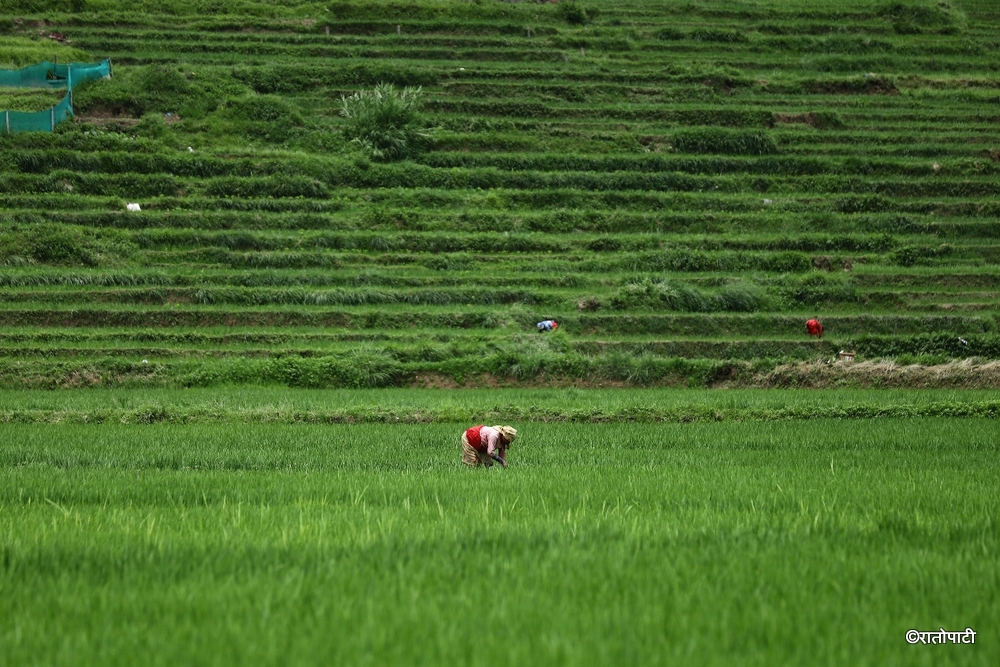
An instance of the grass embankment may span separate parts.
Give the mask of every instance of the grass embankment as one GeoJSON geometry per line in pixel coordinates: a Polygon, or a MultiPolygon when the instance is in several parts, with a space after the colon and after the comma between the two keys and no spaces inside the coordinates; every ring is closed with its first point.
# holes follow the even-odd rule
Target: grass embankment
{"type": "Polygon", "coordinates": [[[997,465],[992,419],[897,419],[748,424],[524,424],[507,470],[467,471],[458,463],[458,425],[7,425],[0,463],[3,613],[9,625],[0,639],[5,657],[16,663],[133,664],[139,654],[147,664],[302,664],[374,662],[498,664],[669,664],[677,660],[702,664],[912,664],[934,649],[934,664],[995,665],[998,647],[988,634],[1000,613],[993,591],[997,584],[997,465]],[[907,629],[979,631],[975,646],[908,646],[907,629]]]}
{"type": "Polygon", "coordinates": [[[878,392],[845,389],[814,392],[775,389],[767,392],[735,389],[709,394],[699,390],[657,389],[475,389],[447,392],[400,389],[311,390],[276,388],[228,388],[224,391],[193,388],[179,390],[123,389],[44,391],[0,391],[0,423],[78,423],[82,424],[225,423],[444,423],[528,421],[535,422],[620,423],[755,422],[943,416],[995,418],[1000,415],[1000,394],[993,390],[885,389],[878,392]]]}

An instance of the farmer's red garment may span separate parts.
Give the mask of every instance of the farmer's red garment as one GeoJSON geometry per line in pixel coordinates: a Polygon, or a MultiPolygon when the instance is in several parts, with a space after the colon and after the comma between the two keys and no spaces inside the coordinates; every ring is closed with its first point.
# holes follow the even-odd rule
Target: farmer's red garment
{"type": "Polygon", "coordinates": [[[483,425],[468,428],[465,434],[466,440],[476,451],[487,454],[491,457],[498,453],[502,458],[505,453],[506,446],[500,446],[500,434],[495,428],[483,425]]]}
{"type": "Polygon", "coordinates": [[[812,336],[816,336],[821,338],[823,333],[823,325],[816,319],[814,318],[807,321],[806,324],[807,333],[812,336]]]}
{"type": "Polygon", "coordinates": [[[480,432],[484,425],[477,425],[466,430],[465,435],[468,442],[471,447],[480,452],[486,453],[486,447],[481,441],[481,437],[480,432]]]}

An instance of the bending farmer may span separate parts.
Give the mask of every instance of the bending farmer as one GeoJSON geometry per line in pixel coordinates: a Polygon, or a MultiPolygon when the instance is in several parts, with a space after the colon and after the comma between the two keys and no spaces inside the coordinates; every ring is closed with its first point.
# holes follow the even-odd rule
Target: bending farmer
{"type": "Polygon", "coordinates": [[[506,425],[489,426],[479,425],[467,429],[462,436],[462,462],[469,467],[485,466],[490,468],[495,460],[506,468],[506,449],[515,438],[517,434],[516,429],[506,425]]]}
{"type": "Polygon", "coordinates": [[[821,339],[823,334],[823,327],[819,320],[815,317],[806,322],[806,328],[808,335],[817,337],[821,339]]]}

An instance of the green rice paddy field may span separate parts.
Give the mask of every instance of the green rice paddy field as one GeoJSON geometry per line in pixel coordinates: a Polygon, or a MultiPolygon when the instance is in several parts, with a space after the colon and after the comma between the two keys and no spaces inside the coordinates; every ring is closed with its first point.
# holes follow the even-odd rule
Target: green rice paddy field
{"type": "Polygon", "coordinates": [[[0,654],[7,664],[97,665],[134,664],[515,664],[993,665],[999,656],[1000,469],[996,423],[1000,394],[994,391],[508,390],[370,390],[366,392],[243,388],[230,390],[4,391],[0,457],[0,654]],[[506,469],[466,470],[459,461],[458,438],[469,412],[504,418],[534,410],[535,421],[510,419],[520,432],[506,469]],[[975,645],[910,646],[905,632],[940,629],[977,631],[975,645]]]}
{"type": "MultiPolygon", "coordinates": [[[[277,0],[0,0],[0,68],[112,58],[113,77],[74,88],[75,117],[50,133],[0,133],[0,665],[1000,665],[1000,299],[1000,6],[992,0],[765,0],[500,2],[496,0],[277,0]],[[339,101],[381,83],[422,87],[418,130],[429,136],[403,161],[376,160],[347,139],[339,101]],[[458,462],[460,430],[484,421],[518,427],[509,469],[467,470],[458,462]],[[908,645],[906,631],[976,630],[975,644],[908,645]],[[827,328],[822,341],[806,337],[803,324],[817,315],[827,328]],[[534,323],[551,317],[562,326],[543,336],[534,323]]],[[[35,112],[62,98],[59,90],[0,88],[0,108],[35,112]]]]}

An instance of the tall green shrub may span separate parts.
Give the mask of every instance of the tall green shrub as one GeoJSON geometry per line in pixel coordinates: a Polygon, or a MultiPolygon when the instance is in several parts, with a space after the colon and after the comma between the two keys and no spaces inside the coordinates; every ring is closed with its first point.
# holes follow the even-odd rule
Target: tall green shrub
{"type": "Polygon", "coordinates": [[[417,130],[419,105],[422,92],[421,87],[408,87],[398,90],[390,84],[380,84],[374,88],[341,98],[341,114],[348,122],[344,132],[345,138],[358,146],[373,159],[389,161],[403,159],[416,152],[424,140],[429,138],[429,132],[417,130]]]}
{"type": "Polygon", "coordinates": [[[81,264],[90,265],[94,263],[90,254],[87,250],[83,236],[77,229],[51,224],[43,224],[35,226],[24,233],[30,255],[36,262],[51,264],[81,264]]]}
{"type": "Polygon", "coordinates": [[[565,0],[558,4],[556,10],[557,15],[571,25],[583,25],[587,23],[597,14],[597,10],[584,8],[574,0],[565,0]]]}

